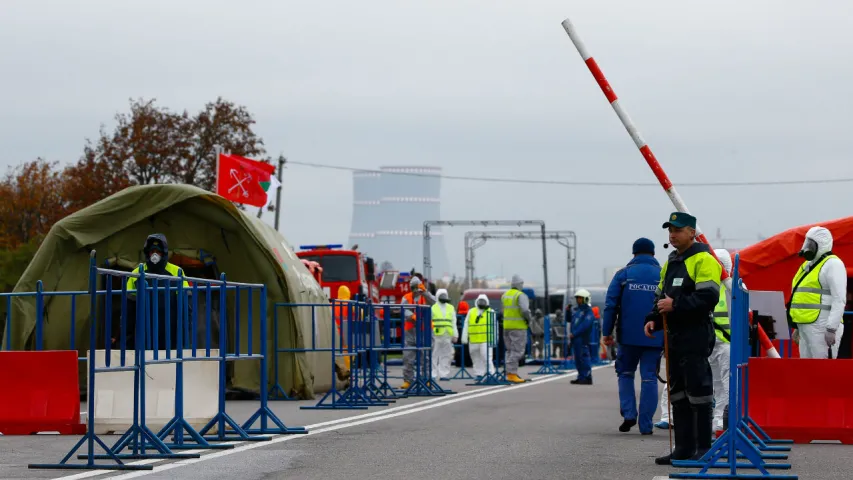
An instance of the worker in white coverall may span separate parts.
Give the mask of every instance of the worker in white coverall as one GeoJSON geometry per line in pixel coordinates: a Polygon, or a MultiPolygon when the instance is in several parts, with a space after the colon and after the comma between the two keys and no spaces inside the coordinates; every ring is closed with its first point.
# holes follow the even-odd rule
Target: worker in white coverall
{"type": "Polygon", "coordinates": [[[511,281],[511,288],[502,295],[503,317],[503,338],[505,347],[505,364],[507,379],[510,383],[524,383],[524,379],[518,376],[519,361],[523,358],[526,349],[528,325],[531,319],[531,313],[529,307],[529,297],[521,290],[523,286],[523,279],[517,274],[513,274],[511,281]]]}
{"type": "Polygon", "coordinates": [[[799,255],[805,259],[792,280],[792,293],[788,306],[788,324],[795,329],[793,340],[798,343],[801,358],[827,359],[831,348],[832,358],[837,358],[838,350],[844,327],[842,319],[846,301],[847,275],[845,266],[841,259],[832,253],[833,241],[831,232],[826,228],[817,226],[809,229],[799,255]]]}
{"type": "Polygon", "coordinates": [[[490,308],[489,300],[485,294],[480,294],[476,300],[475,307],[470,309],[464,321],[461,338],[462,344],[469,344],[469,350],[473,365],[473,370],[477,381],[481,380],[488,370],[489,375],[495,371],[492,359],[492,344],[496,341],[498,329],[495,320],[496,316],[494,311],[490,308]]]}
{"type": "MultiPolygon", "coordinates": [[[[673,427],[670,419],[669,410],[668,388],[663,388],[660,400],[660,421],[654,424],[655,427],[661,429],[669,429],[673,427]]],[[[660,376],[660,372],[666,372],[666,359],[662,354],[661,365],[659,369],[659,378],[660,376]]]]}
{"type": "Polygon", "coordinates": [[[431,307],[432,333],[432,379],[449,380],[450,367],[454,354],[453,344],[457,341],[459,335],[456,323],[456,312],[454,306],[450,303],[450,299],[446,289],[439,289],[436,293],[437,303],[431,307]]]}
{"type": "MultiPolygon", "coordinates": [[[[731,294],[722,283],[721,285],[719,301],[713,313],[713,324],[715,335],[715,345],[709,358],[713,378],[714,398],[713,431],[721,431],[724,425],[723,418],[725,409],[728,404],[729,394],[731,329],[730,324],[730,304],[731,294]]],[[[714,253],[725,271],[731,276],[733,267],[730,253],[724,249],[715,249],[714,253]]]]}

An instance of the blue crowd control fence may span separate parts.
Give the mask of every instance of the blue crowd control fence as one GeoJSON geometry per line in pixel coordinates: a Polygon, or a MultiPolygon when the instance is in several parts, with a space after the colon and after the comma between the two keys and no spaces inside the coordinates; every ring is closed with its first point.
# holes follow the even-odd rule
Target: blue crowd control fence
{"type": "Polygon", "coordinates": [[[674,467],[700,468],[700,472],[671,473],[670,478],[712,479],[721,478],[747,478],[798,479],[798,475],[784,474],[773,474],[771,470],[786,470],[792,468],[790,463],[767,463],[768,459],[788,458],[783,454],[764,453],[768,451],[788,451],[791,447],[777,444],[793,443],[789,440],[772,440],[748,415],[748,362],[750,350],[748,337],[749,321],[749,294],[739,275],[739,255],[735,255],[732,282],[731,333],[728,428],[714,443],[711,449],[698,460],[673,461],[674,467]],[[727,472],[713,473],[710,469],[727,469],[727,472]],[[737,462],[745,458],[748,462],[737,462]],[[743,470],[754,470],[744,474],[743,470]]]}
{"type": "Polygon", "coordinates": [[[217,280],[150,274],[140,268],[138,273],[98,268],[92,251],[90,268],[89,291],[90,309],[87,388],[88,392],[88,432],[58,464],[32,464],[29,468],[78,469],[150,469],[151,465],[129,465],[122,462],[127,459],[198,458],[198,453],[177,453],[184,449],[232,448],[233,445],[209,442],[237,440],[268,440],[269,436],[251,437],[249,433],[270,434],[308,433],[304,428],[288,428],[267,406],[268,370],[266,364],[268,347],[266,323],[267,293],[265,285],[227,282],[224,274],[217,280]],[[95,433],[94,399],[97,372],[133,372],[133,421],[130,427],[111,448],[95,433]],[[200,431],[196,431],[184,418],[183,363],[192,361],[211,361],[219,364],[219,413],[200,431]],[[225,412],[226,363],[240,360],[260,361],[260,408],[241,426],[225,412]],[[176,369],[174,417],[156,435],[146,424],[145,399],[146,365],[174,364],[176,369]],[[228,327],[219,330],[219,351],[213,352],[210,324],[211,296],[218,292],[220,311],[226,312],[226,302],[233,302],[235,317],[239,319],[243,301],[249,320],[246,332],[242,332],[239,321],[234,323],[233,347],[229,349],[228,327]],[[200,326],[198,303],[200,294],[208,300],[204,314],[207,333],[204,348],[199,350],[197,333],[200,326]],[[103,328],[105,343],[103,366],[97,364],[96,350],[99,328],[103,328]],[[86,453],[77,456],[88,461],[83,464],[72,464],[67,461],[85,444],[86,453]],[[120,311],[118,332],[114,332],[113,312],[120,311]],[[258,340],[252,326],[256,314],[259,318],[258,340]],[[114,291],[114,278],[122,281],[120,290],[114,291]],[[103,315],[99,315],[98,302],[104,300],[103,315]],[[103,280],[106,290],[97,290],[99,279],[103,280]],[[95,444],[104,450],[106,454],[95,454],[95,444]],[[118,361],[113,361],[113,350],[119,350],[118,361]],[[105,463],[95,462],[104,459],[113,461],[105,463]],[[215,429],[217,434],[204,437],[215,429]],[[190,288],[184,281],[194,282],[190,288]],[[128,288],[128,283],[135,283],[135,287],[128,288]],[[119,333],[114,343],[113,333],[119,333]],[[116,301],[121,308],[113,308],[116,301]]]}

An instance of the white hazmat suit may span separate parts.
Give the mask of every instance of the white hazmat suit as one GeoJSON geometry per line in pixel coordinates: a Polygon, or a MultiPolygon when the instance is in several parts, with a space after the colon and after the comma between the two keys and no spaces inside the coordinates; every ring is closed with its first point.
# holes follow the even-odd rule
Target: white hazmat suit
{"type": "Polygon", "coordinates": [[[489,345],[488,338],[486,342],[469,343],[469,325],[476,322],[479,323],[487,321],[492,321],[490,330],[487,327],[487,338],[490,334],[494,342],[497,337],[498,331],[495,312],[489,308],[489,302],[486,294],[480,294],[476,300],[475,305],[475,309],[470,309],[464,321],[461,338],[462,344],[468,344],[473,366],[473,370],[476,377],[481,377],[485,375],[488,370],[489,375],[496,372],[492,361],[493,346],[489,345]]]}
{"type": "Polygon", "coordinates": [[[438,301],[432,308],[433,327],[437,327],[436,323],[437,313],[443,318],[447,316],[452,318],[451,328],[449,332],[444,329],[433,328],[432,338],[433,342],[432,349],[432,379],[445,379],[449,378],[450,372],[450,368],[454,355],[454,350],[453,343],[459,336],[458,329],[456,323],[456,314],[455,309],[449,301],[449,296],[446,289],[439,289],[436,293],[436,298],[438,301]],[[435,334],[438,329],[441,333],[435,334]]]}
{"type": "MultiPolygon", "coordinates": [[[[730,362],[730,342],[720,341],[719,335],[715,340],[715,345],[709,358],[709,362],[711,366],[713,378],[714,397],[715,405],[714,409],[713,426],[715,431],[723,430],[723,417],[725,408],[728,404],[729,394],[730,362]]],[[[715,249],[714,252],[727,273],[731,275],[733,266],[730,253],[724,249],[715,249]]],[[[728,308],[729,316],[729,324],[731,321],[731,296],[729,292],[725,291],[727,299],[726,304],[728,308]]]]}
{"type": "MultiPolygon", "coordinates": [[[[829,308],[821,310],[816,321],[809,324],[798,324],[799,348],[801,358],[811,358],[824,359],[828,358],[828,351],[831,345],[833,358],[837,358],[838,350],[843,333],[844,326],[841,322],[846,302],[847,276],[845,265],[839,257],[827,259],[819,273],[819,281],[822,288],[830,291],[829,295],[821,295],[821,304],[829,308]]],[[[816,264],[820,262],[825,254],[831,252],[833,245],[832,233],[826,227],[811,227],[807,232],[802,251],[806,251],[811,239],[816,243],[817,250],[813,259],[806,262],[802,268],[807,272],[816,264]]]]}

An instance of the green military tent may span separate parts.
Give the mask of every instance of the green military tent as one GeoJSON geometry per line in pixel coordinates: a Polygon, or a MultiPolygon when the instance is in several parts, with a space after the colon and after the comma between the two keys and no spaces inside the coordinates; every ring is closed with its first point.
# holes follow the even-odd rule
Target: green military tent
{"type": "MultiPolygon", "coordinates": [[[[268,355],[272,355],[273,310],[276,303],[328,304],[328,297],[291,249],[283,236],[254,216],[243,212],[220,196],[192,185],[141,185],[128,188],[63,219],[53,226],[15,288],[13,292],[34,292],[39,279],[45,291],[88,291],[90,251],[95,250],[97,265],[129,271],[143,261],[142,249],[147,235],[161,232],[168,238],[170,261],[183,267],[188,275],[218,278],[218,272],[224,272],[229,281],[266,284],[268,292],[268,355]]],[[[287,393],[309,398],[328,389],[333,381],[331,357],[328,352],[279,354],[279,383],[287,393]]],[[[316,334],[316,347],[329,347],[331,343],[331,308],[316,308],[312,318],[311,307],[292,308],[279,306],[278,311],[278,348],[311,348],[313,330],[316,334]]],[[[53,350],[70,348],[71,296],[44,297],[44,349],[53,350]]],[[[33,349],[36,318],[35,301],[30,297],[14,297],[12,304],[12,350],[33,349]]],[[[259,362],[254,361],[229,362],[229,384],[232,389],[255,392],[259,389],[259,362]]],[[[76,348],[85,356],[89,346],[90,296],[77,296],[75,320],[76,348]]],[[[228,319],[229,351],[233,348],[235,318],[233,301],[229,300],[226,312],[214,312],[228,319]]],[[[240,308],[241,351],[246,351],[248,326],[246,306],[240,308]]],[[[253,326],[253,349],[260,345],[259,312],[256,299],[253,326]]],[[[103,314],[99,313],[100,338],[98,348],[103,348],[103,314]]],[[[85,381],[85,367],[81,364],[81,388],[85,381]]],[[[273,361],[269,360],[270,380],[273,385],[273,361]]],[[[203,322],[205,309],[200,307],[199,322],[203,322]]],[[[211,329],[218,328],[218,317],[211,329]]]]}

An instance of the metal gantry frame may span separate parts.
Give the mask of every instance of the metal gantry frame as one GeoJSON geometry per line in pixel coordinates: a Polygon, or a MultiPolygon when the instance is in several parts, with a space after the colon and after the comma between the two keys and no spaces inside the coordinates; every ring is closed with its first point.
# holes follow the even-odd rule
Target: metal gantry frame
{"type": "MultiPolygon", "coordinates": [[[[465,253],[466,273],[465,282],[466,288],[472,288],[475,269],[474,262],[475,250],[483,246],[489,239],[506,240],[533,240],[541,238],[541,232],[533,231],[470,231],[465,233],[465,253]]],[[[560,230],[562,231],[546,231],[545,235],[546,239],[552,239],[556,241],[567,249],[567,268],[566,287],[568,292],[572,292],[577,285],[576,259],[577,255],[577,237],[574,231],[560,230]]]]}
{"type": "Polygon", "coordinates": [[[431,262],[430,247],[431,241],[430,231],[432,226],[445,226],[450,227],[469,226],[496,227],[506,226],[522,228],[536,226],[540,227],[539,236],[542,242],[542,262],[544,282],[544,288],[547,296],[549,289],[547,263],[547,235],[545,222],[541,220],[458,220],[450,221],[432,220],[424,222],[423,241],[424,239],[423,250],[424,259],[423,264],[423,274],[427,279],[431,279],[431,262]]]}

